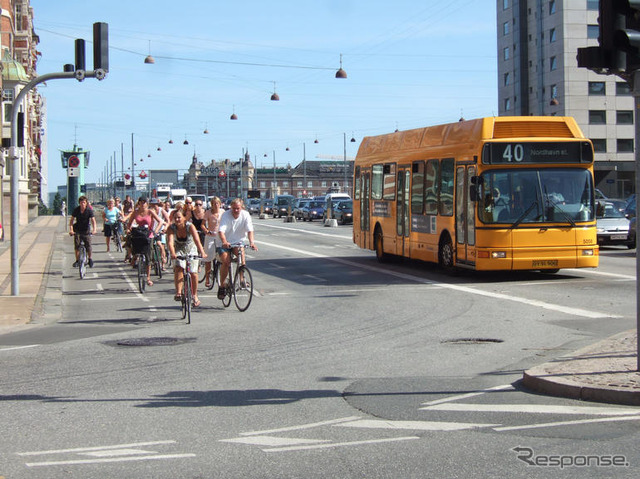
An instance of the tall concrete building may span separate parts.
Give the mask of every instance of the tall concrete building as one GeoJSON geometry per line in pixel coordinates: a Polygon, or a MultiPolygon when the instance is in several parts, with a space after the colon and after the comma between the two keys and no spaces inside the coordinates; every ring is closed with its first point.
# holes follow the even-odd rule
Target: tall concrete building
{"type": "Polygon", "coordinates": [[[497,27],[499,115],[553,115],[574,117],[587,137],[593,141],[595,153],[595,186],[609,197],[624,197],[634,191],[635,165],[634,142],[634,102],[629,85],[618,76],[597,74],[577,66],[577,48],[598,45],[598,0],[497,0],[497,27]]]}

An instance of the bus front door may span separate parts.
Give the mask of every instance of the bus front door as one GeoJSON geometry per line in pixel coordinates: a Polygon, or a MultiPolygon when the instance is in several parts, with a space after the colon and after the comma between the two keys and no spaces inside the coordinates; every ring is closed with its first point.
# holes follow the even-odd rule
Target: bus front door
{"type": "Polygon", "coordinates": [[[370,183],[371,173],[367,171],[363,173],[360,179],[361,181],[360,218],[360,242],[359,246],[364,249],[373,249],[373,241],[369,233],[370,229],[370,183]]]}
{"type": "Polygon", "coordinates": [[[397,203],[396,214],[397,230],[396,253],[398,256],[410,257],[410,245],[409,236],[411,228],[410,205],[410,182],[411,170],[407,169],[399,168],[397,175],[397,189],[396,193],[397,203]]]}
{"type": "Polygon", "coordinates": [[[455,205],[456,209],[456,262],[466,264],[475,264],[475,204],[471,199],[469,194],[471,183],[471,178],[476,175],[476,166],[458,166],[456,173],[456,201],[455,205]]]}

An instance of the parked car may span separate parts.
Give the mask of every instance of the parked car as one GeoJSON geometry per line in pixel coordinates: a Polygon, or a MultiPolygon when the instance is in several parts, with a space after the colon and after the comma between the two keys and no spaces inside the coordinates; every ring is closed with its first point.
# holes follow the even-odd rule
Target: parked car
{"type": "Polygon", "coordinates": [[[325,204],[326,204],[324,200],[312,200],[307,207],[303,210],[303,221],[311,221],[315,219],[322,219],[324,215],[325,211],[325,204]]]}
{"type": "Polygon", "coordinates": [[[334,218],[340,223],[344,225],[353,222],[353,212],[352,208],[353,204],[352,200],[344,200],[338,202],[333,211],[334,218]]]}
{"type": "Polygon", "coordinates": [[[270,215],[274,214],[273,213],[273,200],[271,199],[262,199],[260,205],[260,211],[265,214],[270,215]]]}
{"type": "Polygon", "coordinates": [[[304,209],[308,206],[311,201],[312,200],[306,199],[298,199],[297,204],[294,208],[293,213],[294,217],[298,220],[303,219],[303,215],[304,209]]]}
{"type": "Polygon", "coordinates": [[[601,245],[625,245],[631,248],[629,234],[629,228],[630,220],[619,209],[615,204],[606,200],[601,200],[597,202],[596,214],[597,228],[597,242],[601,245]]]}

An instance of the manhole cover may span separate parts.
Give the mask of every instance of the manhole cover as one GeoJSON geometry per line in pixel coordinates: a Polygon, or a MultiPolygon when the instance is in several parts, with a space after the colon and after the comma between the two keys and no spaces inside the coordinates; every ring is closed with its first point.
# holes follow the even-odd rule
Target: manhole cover
{"type": "Polygon", "coordinates": [[[125,339],[107,342],[109,344],[119,346],[132,346],[136,347],[151,346],[170,346],[195,341],[195,338],[183,338],[161,337],[152,337],[148,338],[135,338],[125,339]]]}
{"type": "Polygon", "coordinates": [[[441,341],[441,343],[446,344],[475,344],[496,343],[500,343],[505,342],[501,339],[489,338],[456,338],[454,339],[450,339],[441,341]]]}

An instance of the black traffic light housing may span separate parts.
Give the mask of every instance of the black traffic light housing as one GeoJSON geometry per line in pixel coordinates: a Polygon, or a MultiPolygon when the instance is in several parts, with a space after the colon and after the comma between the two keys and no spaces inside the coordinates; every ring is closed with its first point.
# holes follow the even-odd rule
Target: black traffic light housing
{"type": "Polygon", "coordinates": [[[640,68],[640,0],[599,0],[599,47],[578,48],[578,67],[589,68],[597,73],[606,74],[617,74],[628,81],[631,75],[640,68]]]}

